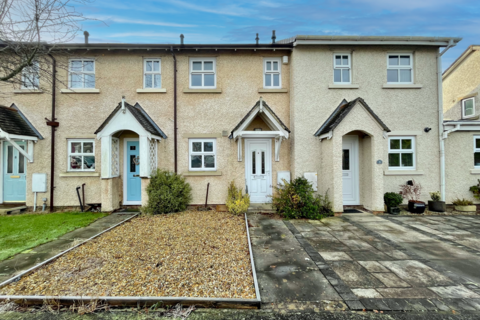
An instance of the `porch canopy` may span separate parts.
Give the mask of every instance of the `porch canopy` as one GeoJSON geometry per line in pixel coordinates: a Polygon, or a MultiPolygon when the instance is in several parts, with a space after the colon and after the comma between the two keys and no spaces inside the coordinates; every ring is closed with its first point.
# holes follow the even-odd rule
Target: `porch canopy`
{"type": "Polygon", "coordinates": [[[137,133],[139,137],[139,154],[140,168],[139,173],[140,177],[149,178],[152,171],[156,170],[157,166],[157,142],[167,138],[167,136],[138,103],[133,106],[122,100],[102,124],[95,132],[97,139],[101,140],[101,152],[102,156],[101,169],[101,178],[111,178],[119,176],[120,172],[119,165],[119,143],[119,139],[113,136],[115,133],[127,130],[137,133]]]}
{"type": "Polygon", "coordinates": [[[274,112],[261,97],[260,98],[253,107],[237,125],[231,132],[229,139],[235,139],[238,143],[238,161],[242,161],[242,138],[271,138],[275,139],[275,161],[279,161],[279,152],[282,140],[289,138],[290,130],[274,112]],[[257,116],[261,118],[270,129],[272,131],[256,131],[246,130],[252,122],[257,116]]]}
{"type": "Polygon", "coordinates": [[[41,135],[16,106],[13,103],[11,107],[0,106],[0,140],[5,140],[11,143],[14,148],[28,160],[28,162],[33,162],[33,148],[34,142],[44,139],[41,135]],[[27,150],[25,150],[18,145],[15,141],[20,141],[27,141],[27,150]]]}

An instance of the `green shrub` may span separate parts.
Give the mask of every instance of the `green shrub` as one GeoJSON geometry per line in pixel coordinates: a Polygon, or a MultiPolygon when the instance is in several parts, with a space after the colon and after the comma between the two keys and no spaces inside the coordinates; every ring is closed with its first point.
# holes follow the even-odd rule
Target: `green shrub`
{"type": "Polygon", "coordinates": [[[403,201],[403,198],[401,194],[393,192],[388,192],[384,194],[384,201],[388,208],[398,207],[403,201]]]}
{"type": "Polygon", "coordinates": [[[478,180],[478,184],[470,187],[469,189],[473,194],[473,195],[476,199],[480,199],[480,179],[476,179],[478,180]]]}
{"type": "Polygon", "coordinates": [[[160,214],[185,211],[192,198],[191,193],[191,186],[186,182],[184,177],[175,173],[158,169],[151,177],[150,182],[146,190],[148,195],[148,202],[147,206],[143,208],[143,212],[151,214],[160,214]]]}
{"type": "Polygon", "coordinates": [[[242,189],[236,187],[232,180],[228,188],[228,192],[226,204],[228,211],[233,214],[238,215],[244,213],[248,210],[250,203],[250,198],[248,194],[243,194],[242,189]]]}
{"type": "Polygon", "coordinates": [[[293,219],[303,218],[312,219],[321,219],[328,216],[333,216],[332,206],[327,193],[323,196],[319,195],[315,196],[312,186],[308,181],[308,180],[302,177],[299,177],[290,182],[283,180],[284,185],[275,187],[275,191],[272,197],[272,204],[278,213],[286,218],[293,219]]]}
{"type": "Polygon", "coordinates": [[[473,205],[473,202],[470,200],[464,198],[460,199],[461,198],[456,198],[453,202],[452,200],[452,204],[456,206],[466,206],[473,205]]]}
{"type": "Polygon", "coordinates": [[[440,192],[438,191],[434,192],[430,192],[431,200],[434,201],[440,201],[441,197],[440,192]]]}

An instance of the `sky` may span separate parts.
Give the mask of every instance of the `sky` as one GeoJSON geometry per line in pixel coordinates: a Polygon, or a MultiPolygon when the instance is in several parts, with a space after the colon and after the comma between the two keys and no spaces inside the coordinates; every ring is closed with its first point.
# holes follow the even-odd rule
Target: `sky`
{"type": "MultiPolygon", "coordinates": [[[[206,0],[198,1],[176,0],[91,0],[84,5],[76,7],[84,16],[95,20],[83,23],[82,27],[90,33],[90,42],[163,43],[179,43],[179,34],[185,34],[185,43],[255,43],[255,34],[259,32],[260,42],[271,43],[272,30],[276,30],[277,40],[299,35],[351,35],[463,37],[462,41],[444,55],[442,61],[444,71],[470,44],[480,44],[480,0],[343,0],[339,1],[329,0],[314,1],[310,0],[248,0],[222,1],[206,0]]],[[[83,42],[83,35],[79,34],[77,42],[83,42]]]]}

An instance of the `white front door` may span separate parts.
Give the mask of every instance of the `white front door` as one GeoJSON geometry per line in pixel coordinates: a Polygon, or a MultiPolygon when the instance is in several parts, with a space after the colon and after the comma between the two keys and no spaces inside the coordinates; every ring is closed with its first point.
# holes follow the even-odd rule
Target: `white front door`
{"type": "Polygon", "coordinates": [[[342,145],[342,172],[343,194],[343,205],[359,205],[359,175],[358,169],[359,165],[358,150],[359,141],[358,143],[358,136],[350,136],[344,136],[342,145]]]}
{"type": "Polygon", "coordinates": [[[244,141],[246,150],[245,154],[246,176],[247,189],[251,203],[265,203],[271,201],[270,197],[272,194],[271,153],[271,140],[263,140],[252,139],[244,141]]]}

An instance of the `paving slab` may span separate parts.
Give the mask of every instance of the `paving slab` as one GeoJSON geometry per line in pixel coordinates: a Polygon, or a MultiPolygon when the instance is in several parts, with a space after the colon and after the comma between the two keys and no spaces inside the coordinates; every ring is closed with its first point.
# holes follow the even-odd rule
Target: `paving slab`
{"type": "Polygon", "coordinates": [[[363,251],[358,250],[354,251],[350,251],[349,254],[354,260],[359,261],[378,261],[391,260],[391,258],[387,255],[378,250],[369,250],[363,251]]]}
{"type": "Polygon", "coordinates": [[[442,287],[429,287],[430,291],[431,290],[443,298],[467,298],[476,299],[480,298],[480,295],[479,295],[463,286],[444,286],[442,287]]]}
{"type": "Polygon", "coordinates": [[[92,227],[88,226],[88,227],[78,229],[68,233],[58,238],[61,239],[68,239],[72,240],[79,239],[88,239],[109,228],[109,227],[106,226],[102,227],[92,227]]]}
{"type": "Polygon", "coordinates": [[[422,263],[418,261],[414,260],[407,260],[403,261],[380,261],[381,264],[389,269],[393,272],[400,278],[413,286],[418,287],[425,287],[443,285],[441,286],[451,285],[454,283],[451,280],[437,271],[422,263]]]}
{"type": "Polygon", "coordinates": [[[426,299],[435,298],[439,298],[436,294],[427,288],[377,288],[377,291],[385,298],[428,298],[426,299]]]}
{"type": "Polygon", "coordinates": [[[359,298],[382,298],[382,296],[379,292],[374,289],[370,289],[356,288],[357,289],[352,289],[352,292],[359,298]]]}
{"type": "Polygon", "coordinates": [[[340,240],[343,244],[347,245],[350,249],[351,250],[375,250],[375,248],[370,245],[366,242],[361,240],[340,240]]]}
{"type": "Polygon", "coordinates": [[[306,238],[310,238],[327,239],[333,239],[332,234],[328,233],[330,232],[324,231],[315,230],[313,231],[301,232],[302,236],[306,238]]]}
{"type": "Polygon", "coordinates": [[[348,246],[337,240],[327,239],[313,238],[309,238],[307,239],[310,244],[311,244],[313,248],[320,252],[325,252],[332,251],[336,252],[343,251],[349,251],[349,250],[348,246]]]}
{"type": "Polygon", "coordinates": [[[352,261],[331,261],[329,263],[333,270],[346,284],[352,288],[371,288],[384,287],[383,283],[373,276],[364,268],[356,262],[352,261]]]}
{"type": "Polygon", "coordinates": [[[372,273],[373,277],[374,276],[382,282],[386,287],[397,288],[407,287],[411,287],[412,286],[399,278],[399,277],[392,273],[372,273]]]}
{"type": "Polygon", "coordinates": [[[364,267],[367,271],[371,273],[389,272],[391,271],[383,266],[383,265],[376,261],[357,261],[358,263],[364,267]]]}
{"type": "Polygon", "coordinates": [[[327,261],[335,261],[348,260],[352,260],[352,259],[347,253],[343,252],[319,252],[322,257],[327,261]]]}
{"type": "Polygon", "coordinates": [[[415,242],[403,243],[402,246],[408,250],[413,252],[427,259],[471,259],[476,257],[472,254],[462,250],[458,250],[458,247],[453,246],[445,243],[441,241],[429,241],[427,242],[415,242]]]}

